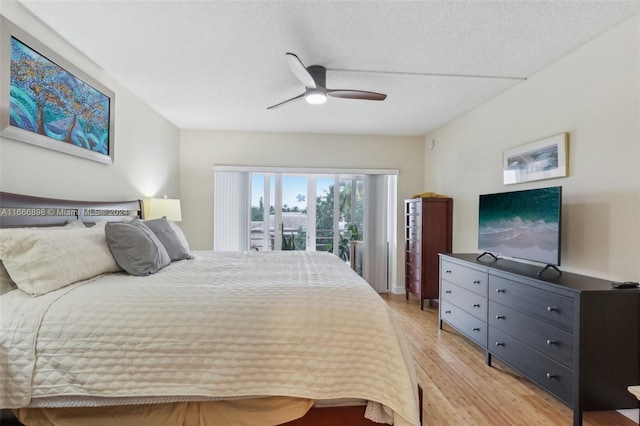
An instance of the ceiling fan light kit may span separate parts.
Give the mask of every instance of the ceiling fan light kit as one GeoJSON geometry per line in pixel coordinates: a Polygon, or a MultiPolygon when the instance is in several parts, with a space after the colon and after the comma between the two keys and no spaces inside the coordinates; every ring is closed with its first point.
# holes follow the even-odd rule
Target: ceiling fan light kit
{"type": "Polygon", "coordinates": [[[327,99],[326,91],[316,88],[314,89],[308,89],[305,96],[305,100],[310,104],[316,105],[325,103],[327,99]]]}
{"type": "Polygon", "coordinates": [[[305,86],[305,92],[297,96],[269,107],[266,109],[272,109],[294,100],[304,97],[309,104],[321,104],[326,102],[328,96],[337,98],[381,101],[386,98],[386,94],[359,90],[335,89],[327,89],[326,84],[326,69],[324,66],[316,65],[305,67],[297,56],[292,53],[286,53],[286,57],[290,68],[292,72],[305,86]]]}

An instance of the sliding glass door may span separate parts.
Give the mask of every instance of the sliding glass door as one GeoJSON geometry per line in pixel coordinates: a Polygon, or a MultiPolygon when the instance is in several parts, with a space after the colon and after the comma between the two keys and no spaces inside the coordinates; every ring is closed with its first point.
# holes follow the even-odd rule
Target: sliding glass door
{"type": "Polygon", "coordinates": [[[339,229],[339,220],[333,220],[337,218],[335,213],[334,198],[335,176],[327,175],[316,176],[316,182],[315,189],[313,192],[315,201],[315,215],[313,215],[315,231],[314,248],[318,251],[326,251],[333,252],[334,244],[334,230],[339,229]]]}
{"type": "Polygon", "coordinates": [[[251,197],[250,248],[259,251],[272,250],[327,251],[336,253],[347,262],[349,259],[349,241],[362,239],[363,196],[363,178],[354,176],[342,179],[339,175],[268,173],[251,172],[250,176],[251,184],[251,197]]]}
{"type": "Polygon", "coordinates": [[[299,175],[283,174],[282,179],[282,192],[283,196],[282,207],[282,221],[280,225],[281,231],[282,250],[297,250],[302,251],[306,250],[307,242],[308,219],[307,210],[307,201],[308,177],[305,175],[299,175]]]}
{"type": "Polygon", "coordinates": [[[387,282],[386,275],[388,258],[395,260],[395,254],[388,252],[388,238],[395,239],[395,222],[387,227],[387,211],[395,209],[395,175],[390,182],[384,173],[368,174],[342,170],[334,173],[308,169],[285,170],[280,168],[264,169],[245,167],[232,168],[222,166],[223,170],[215,170],[214,201],[214,250],[242,250],[273,251],[286,250],[331,252],[352,266],[370,282],[377,281],[376,290],[386,291],[387,282]],[[351,262],[352,253],[359,253],[358,262],[351,262]],[[381,262],[374,271],[373,265],[381,262]],[[242,222],[246,228],[241,231],[242,222]]]}

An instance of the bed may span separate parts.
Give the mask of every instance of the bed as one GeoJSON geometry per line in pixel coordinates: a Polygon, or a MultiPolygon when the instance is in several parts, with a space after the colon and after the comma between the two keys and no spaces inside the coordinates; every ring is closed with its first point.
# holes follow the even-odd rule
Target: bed
{"type": "MultiPolygon", "coordinates": [[[[172,222],[165,232],[175,231],[179,244],[187,247],[178,260],[165,242],[171,261],[150,273],[132,274],[120,251],[127,244],[115,230],[128,229],[142,220],[142,201],[112,202],[78,202],[0,193],[0,255],[6,277],[15,278],[18,288],[6,289],[0,297],[0,408],[11,409],[24,424],[198,425],[222,424],[253,425],[367,425],[376,424],[415,425],[420,423],[420,399],[412,361],[405,338],[391,311],[375,291],[335,255],[316,252],[255,252],[229,253],[189,250],[185,238],[172,222]]],[[[140,229],[151,229],[152,221],[144,221],[140,229]]],[[[158,240],[167,236],[153,229],[158,240]]]]}

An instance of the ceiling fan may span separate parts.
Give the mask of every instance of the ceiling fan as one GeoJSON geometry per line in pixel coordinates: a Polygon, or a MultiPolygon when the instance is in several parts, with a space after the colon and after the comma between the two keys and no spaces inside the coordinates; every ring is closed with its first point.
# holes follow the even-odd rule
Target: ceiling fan
{"type": "Polygon", "coordinates": [[[316,65],[305,67],[298,57],[292,53],[286,53],[286,57],[290,68],[293,73],[305,86],[305,92],[299,95],[269,107],[266,109],[273,109],[291,101],[304,97],[309,104],[320,104],[325,102],[328,96],[339,98],[381,101],[386,98],[386,94],[359,90],[329,89],[326,86],[326,69],[324,66],[316,65]]]}

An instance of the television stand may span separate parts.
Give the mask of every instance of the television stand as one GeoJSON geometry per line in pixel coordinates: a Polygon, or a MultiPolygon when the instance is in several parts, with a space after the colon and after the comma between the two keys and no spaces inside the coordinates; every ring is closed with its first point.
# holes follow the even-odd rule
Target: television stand
{"type": "Polygon", "coordinates": [[[497,261],[499,258],[495,255],[489,252],[485,252],[487,251],[484,252],[478,256],[477,256],[476,260],[478,260],[484,256],[487,255],[491,256],[494,260],[495,261],[497,261]]]}
{"type": "Polygon", "coordinates": [[[640,382],[640,289],[614,289],[609,280],[580,275],[566,271],[560,275],[549,273],[539,277],[540,266],[500,258],[499,262],[485,262],[477,259],[477,253],[462,254],[440,254],[440,279],[439,328],[445,323],[482,348],[484,352],[486,364],[490,366],[494,357],[510,367],[518,373],[569,406],[573,411],[573,426],[582,426],[583,412],[638,408],[638,400],[627,390],[629,386],[640,382]]]}
{"type": "Polygon", "coordinates": [[[558,275],[562,275],[562,273],[556,266],[549,264],[547,264],[544,268],[537,273],[538,277],[541,277],[542,279],[542,275],[546,270],[551,269],[555,270],[558,274],[558,275]]]}

